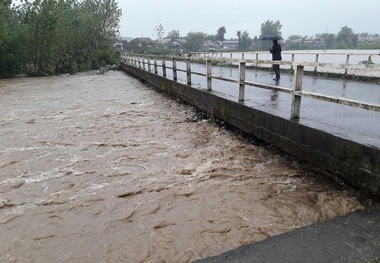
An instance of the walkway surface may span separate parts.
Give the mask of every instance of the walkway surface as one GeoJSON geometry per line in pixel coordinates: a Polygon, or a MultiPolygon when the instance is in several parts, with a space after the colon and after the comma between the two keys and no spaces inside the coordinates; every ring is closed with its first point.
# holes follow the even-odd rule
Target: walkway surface
{"type": "MultiPolygon", "coordinates": [[[[371,111],[367,110],[308,98],[302,98],[299,123],[316,129],[325,131],[331,134],[364,144],[380,148],[380,112],[371,111]]],[[[339,97],[367,103],[380,105],[380,84],[342,79],[328,79],[321,77],[304,75],[303,80],[303,90],[330,96],[339,97]]],[[[244,104],[274,115],[289,119],[291,114],[292,95],[288,94],[249,86],[245,87],[245,99],[244,104]]],[[[293,85],[293,74],[281,74],[281,81],[277,82],[271,80],[274,76],[272,72],[256,70],[247,70],[246,75],[247,81],[271,85],[275,85],[291,89],[293,85]]],[[[212,85],[212,90],[220,96],[237,102],[239,90],[237,83],[213,80],[212,85]]],[[[238,68],[232,68],[218,67],[214,66],[211,74],[217,76],[221,76],[233,79],[238,79],[238,68]]],[[[193,75],[192,80],[193,86],[202,89],[206,89],[206,78],[201,76],[193,75]]],[[[193,64],[192,71],[204,73],[206,69],[201,65],[193,64]]],[[[186,77],[184,72],[178,75],[178,81],[186,84],[186,77]]],[[[171,78],[171,73],[169,69],[167,78],[171,78]]],[[[178,64],[179,68],[186,66],[178,64]]]]}
{"type": "Polygon", "coordinates": [[[251,244],[229,251],[218,256],[196,261],[198,263],[270,263],[290,263],[303,262],[301,263],[316,262],[321,263],[325,262],[334,263],[374,263],[380,262],[380,205],[367,210],[353,213],[347,216],[305,227],[255,243],[251,244]]]}
{"type": "MultiPolygon", "coordinates": [[[[298,229],[294,231],[267,239],[261,242],[247,245],[211,258],[196,261],[200,263],[233,262],[339,262],[365,263],[380,262],[380,205],[364,211],[354,213],[344,217],[298,229]]],[[[302,98],[300,123],[313,128],[323,130],[334,135],[374,147],[380,148],[380,112],[371,111],[310,99],[302,98]]],[[[331,96],[341,97],[373,104],[380,104],[380,85],[376,83],[368,83],[350,80],[334,79],[326,79],[321,77],[303,76],[303,89],[309,91],[331,96]]],[[[287,94],[251,87],[246,87],[245,104],[281,117],[290,118],[291,96],[287,94]]],[[[271,72],[253,70],[247,73],[246,80],[289,88],[293,85],[293,75],[283,74],[280,82],[273,81],[271,72]]],[[[234,100],[238,99],[238,87],[233,83],[220,82],[213,80],[213,92],[217,92],[221,96],[234,100]]],[[[228,77],[237,80],[238,73],[237,69],[213,68],[213,75],[228,77]]],[[[199,88],[207,87],[203,79],[195,77],[193,83],[199,83],[199,88]]]]}

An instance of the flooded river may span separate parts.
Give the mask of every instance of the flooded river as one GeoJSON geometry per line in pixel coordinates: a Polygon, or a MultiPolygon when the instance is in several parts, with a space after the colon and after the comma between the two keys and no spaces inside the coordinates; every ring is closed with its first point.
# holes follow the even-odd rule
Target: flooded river
{"type": "Polygon", "coordinates": [[[215,255],[248,243],[257,241],[307,225],[336,217],[364,208],[355,191],[330,181],[316,169],[282,154],[272,147],[252,144],[233,132],[196,117],[193,109],[167,97],[122,72],[109,72],[103,75],[89,73],[70,76],[0,80],[0,262],[187,262],[215,255]]]}

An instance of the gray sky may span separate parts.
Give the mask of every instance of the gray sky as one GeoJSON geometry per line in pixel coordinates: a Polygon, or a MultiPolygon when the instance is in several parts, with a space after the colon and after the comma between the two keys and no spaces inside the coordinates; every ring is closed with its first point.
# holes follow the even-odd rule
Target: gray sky
{"type": "Polygon", "coordinates": [[[283,26],[281,30],[284,38],[293,35],[314,35],[318,33],[338,33],[342,27],[347,26],[357,33],[380,33],[380,0],[249,0],[119,0],[119,5],[123,13],[120,30],[122,37],[149,37],[156,40],[154,29],[160,22],[165,29],[165,37],[171,30],[179,30],[181,36],[185,36],[190,32],[202,32],[215,35],[221,26],[225,26],[227,32],[225,36],[226,39],[235,38],[238,30],[247,30],[250,37],[259,36],[262,23],[268,20],[275,21],[279,20],[283,26]]]}

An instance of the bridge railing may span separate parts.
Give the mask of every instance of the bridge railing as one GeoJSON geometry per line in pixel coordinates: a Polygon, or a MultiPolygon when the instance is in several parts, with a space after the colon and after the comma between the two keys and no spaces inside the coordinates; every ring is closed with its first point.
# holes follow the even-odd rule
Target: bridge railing
{"type": "MultiPolygon", "coordinates": [[[[380,72],[380,52],[374,50],[371,54],[369,50],[362,53],[348,53],[336,51],[328,52],[322,51],[318,52],[286,51],[282,52],[283,60],[291,62],[288,67],[292,70],[295,63],[302,63],[307,62],[311,64],[305,65],[305,70],[317,72],[327,72],[338,73],[346,75],[362,75],[363,73],[374,72],[380,72]]],[[[252,60],[256,61],[255,66],[266,66],[260,63],[261,60],[270,60],[271,56],[269,52],[215,52],[192,52],[191,55],[196,57],[222,59],[225,58],[231,59],[252,60]]]]}
{"type": "Polygon", "coordinates": [[[215,79],[229,82],[236,83],[239,90],[238,100],[242,103],[245,99],[245,90],[246,86],[250,86],[275,91],[292,94],[291,114],[290,119],[297,119],[300,117],[301,105],[301,98],[304,97],[360,108],[368,110],[380,112],[380,105],[374,104],[338,97],[329,96],[312,92],[303,91],[302,86],[304,71],[305,66],[315,65],[317,63],[295,63],[284,61],[258,60],[248,60],[219,58],[181,57],[182,56],[175,57],[129,54],[122,55],[122,63],[156,74],[158,74],[158,67],[162,68],[162,76],[167,78],[167,70],[172,70],[173,81],[178,81],[177,73],[182,72],[186,73],[186,82],[190,87],[192,83],[191,75],[197,75],[205,77],[207,81],[206,87],[207,91],[212,91],[212,80],[215,79]],[[294,68],[293,88],[277,86],[254,82],[245,81],[247,63],[256,63],[272,65],[276,64],[283,65],[292,65],[294,68]],[[212,65],[218,63],[224,65],[227,63],[238,63],[239,71],[239,79],[233,79],[222,76],[217,76],[212,74],[212,65]],[[192,71],[191,67],[192,63],[205,63],[206,67],[206,72],[198,72],[192,71]],[[186,64],[186,69],[179,69],[177,66],[177,61],[184,61],[186,64]],[[171,61],[171,67],[166,65],[166,61],[171,61]]]}

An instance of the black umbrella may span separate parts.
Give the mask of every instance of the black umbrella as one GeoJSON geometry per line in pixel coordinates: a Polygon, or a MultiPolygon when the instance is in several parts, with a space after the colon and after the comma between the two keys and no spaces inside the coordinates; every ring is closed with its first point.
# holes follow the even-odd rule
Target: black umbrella
{"type": "Polygon", "coordinates": [[[277,35],[266,35],[268,36],[264,36],[259,40],[263,41],[266,40],[282,40],[282,37],[281,37],[277,35]]]}

